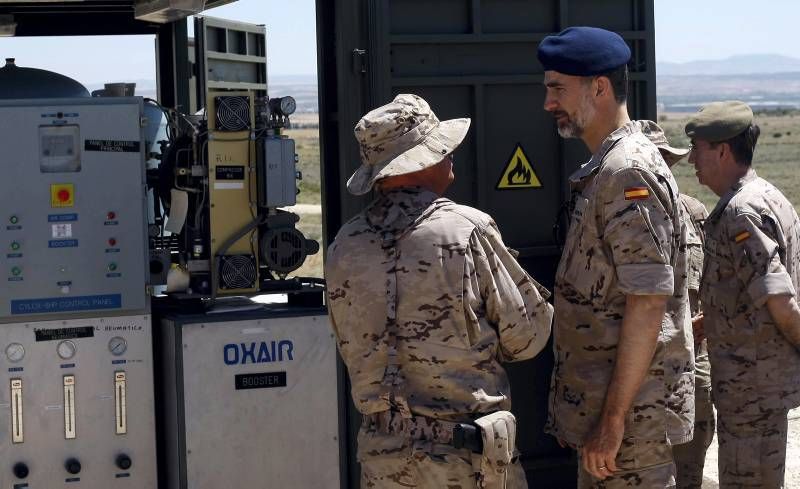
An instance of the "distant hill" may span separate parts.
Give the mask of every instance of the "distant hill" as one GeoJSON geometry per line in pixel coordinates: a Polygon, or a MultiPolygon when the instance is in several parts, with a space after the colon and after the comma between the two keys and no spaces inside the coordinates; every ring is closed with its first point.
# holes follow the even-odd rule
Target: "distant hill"
{"type": "Polygon", "coordinates": [[[701,60],[684,63],[674,63],[662,62],[657,64],[657,95],[660,106],[666,111],[693,111],[710,101],[730,99],[744,100],[755,109],[767,110],[774,109],[800,109],[800,59],[778,55],[766,54],[764,55],[742,55],[720,60],[701,60]]]}
{"type": "Polygon", "coordinates": [[[791,72],[800,72],[800,59],[786,56],[770,54],[757,54],[753,55],[740,55],[718,60],[700,60],[683,63],[661,62],[657,64],[657,76],[718,75],[764,74],[791,72]]]}

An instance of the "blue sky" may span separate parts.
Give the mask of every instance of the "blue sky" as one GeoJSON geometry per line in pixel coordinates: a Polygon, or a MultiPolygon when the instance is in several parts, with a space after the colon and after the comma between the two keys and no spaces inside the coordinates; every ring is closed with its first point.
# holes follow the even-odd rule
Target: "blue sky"
{"type": "MultiPolygon", "coordinates": [[[[658,60],[680,62],[701,59],[717,59],[739,54],[773,53],[800,57],[797,21],[800,17],[800,2],[789,0],[769,0],[765,2],[738,0],[656,0],[656,51],[658,60]]],[[[0,38],[0,56],[17,58],[20,65],[49,69],[75,78],[85,84],[113,81],[155,79],[154,52],[154,38],[150,36],[115,36],[102,38],[0,38]]],[[[235,3],[207,11],[206,15],[267,25],[269,75],[310,74],[316,73],[315,0],[240,0],[235,3]]]]}
{"type": "Polygon", "coordinates": [[[655,0],[656,36],[656,54],[659,61],[682,62],[707,59],[719,59],[741,54],[761,54],[768,53],[799,57],[800,35],[797,28],[800,17],[800,2],[791,0],[655,0]]]}

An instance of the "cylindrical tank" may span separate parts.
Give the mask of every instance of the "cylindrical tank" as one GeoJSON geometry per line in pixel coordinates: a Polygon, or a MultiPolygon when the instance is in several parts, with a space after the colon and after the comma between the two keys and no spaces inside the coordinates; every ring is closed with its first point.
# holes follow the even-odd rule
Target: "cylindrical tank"
{"type": "Polygon", "coordinates": [[[6,58],[6,64],[0,70],[0,99],[62,98],[89,97],[89,92],[84,86],[75,80],[57,73],[40,69],[16,66],[14,58],[6,58]]]}

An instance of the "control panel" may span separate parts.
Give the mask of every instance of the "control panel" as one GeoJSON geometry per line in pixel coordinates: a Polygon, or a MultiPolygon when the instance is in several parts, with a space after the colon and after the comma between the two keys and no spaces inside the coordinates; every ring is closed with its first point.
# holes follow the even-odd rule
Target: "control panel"
{"type": "Polygon", "coordinates": [[[98,489],[110,487],[148,489],[156,487],[155,430],[153,399],[153,371],[150,315],[7,324],[0,326],[0,462],[0,488],[35,488],[76,487],[98,489]]]}
{"type": "Polygon", "coordinates": [[[0,102],[0,142],[3,173],[0,184],[3,205],[0,211],[0,252],[4,258],[0,267],[0,323],[92,315],[116,315],[142,313],[147,311],[147,246],[144,175],[143,108],[141,98],[120,98],[83,99],[0,102]]]}

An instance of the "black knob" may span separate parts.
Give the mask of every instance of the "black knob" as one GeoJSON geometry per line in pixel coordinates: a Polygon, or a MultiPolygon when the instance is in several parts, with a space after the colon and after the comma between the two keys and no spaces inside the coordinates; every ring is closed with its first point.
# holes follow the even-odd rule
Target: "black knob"
{"type": "Polygon", "coordinates": [[[20,479],[26,479],[29,474],[29,469],[26,463],[19,462],[14,465],[12,470],[15,476],[20,479]]]}
{"type": "Polygon", "coordinates": [[[129,470],[132,465],[132,460],[128,455],[124,454],[119,454],[116,459],[116,466],[122,470],[129,470]]]}
{"type": "Polygon", "coordinates": [[[75,475],[81,472],[81,464],[78,460],[74,458],[69,458],[65,463],[65,468],[68,473],[75,475]]]}

